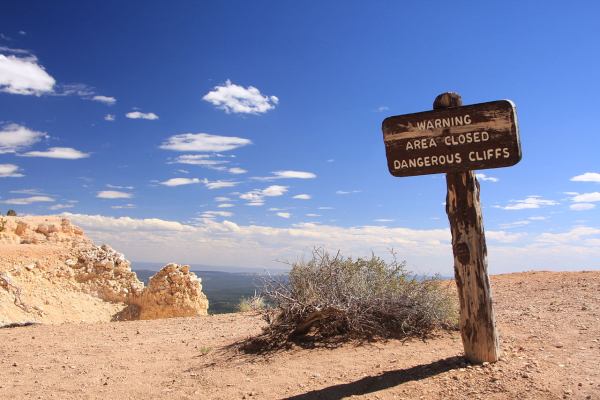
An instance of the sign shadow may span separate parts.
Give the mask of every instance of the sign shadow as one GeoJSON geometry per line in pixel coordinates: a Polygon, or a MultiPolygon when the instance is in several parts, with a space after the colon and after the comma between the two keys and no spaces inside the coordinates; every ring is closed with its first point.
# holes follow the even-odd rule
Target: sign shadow
{"type": "MultiPolygon", "coordinates": [[[[442,360],[435,361],[429,364],[424,364],[405,369],[387,371],[375,376],[369,376],[353,382],[331,386],[321,389],[315,390],[299,395],[283,398],[280,400],[311,400],[316,398],[330,400],[340,400],[355,395],[364,395],[399,386],[407,382],[423,380],[454,369],[460,368],[460,362],[457,363],[457,357],[450,357],[442,360]]],[[[460,357],[461,362],[464,359],[460,357]]]]}

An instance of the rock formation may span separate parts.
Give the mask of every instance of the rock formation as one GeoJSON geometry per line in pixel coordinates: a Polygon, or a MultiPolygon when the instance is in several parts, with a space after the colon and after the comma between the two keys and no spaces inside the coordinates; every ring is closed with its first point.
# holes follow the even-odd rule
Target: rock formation
{"type": "Polygon", "coordinates": [[[147,319],[202,315],[207,315],[208,302],[202,290],[199,278],[189,271],[189,266],[168,264],[152,278],[147,289],[137,278],[125,256],[107,245],[97,246],[66,218],[54,217],[2,217],[0,219],[0,326],[20,320],[32,320],[55,323],[81,321],[97,321],[113,319],[147,319]]]}
{"type": "Polygon", "coordinates": [[[155,319],[169,317],[177,317],[192,316],[202,314],[207,315],[208,301],[206,297],[202,292],[202,287],[199,279],[194,273],[189,271],[189,266],[175,264],[172,263],[167,265],[151,278],[148,285],[138,297],[134,299],[134,303],[140,306],[140,310],[139,319],[155,319]]]}

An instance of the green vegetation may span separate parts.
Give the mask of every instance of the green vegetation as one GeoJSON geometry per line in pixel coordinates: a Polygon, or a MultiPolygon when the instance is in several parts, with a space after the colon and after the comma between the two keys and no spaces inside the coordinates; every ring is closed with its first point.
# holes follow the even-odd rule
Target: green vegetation
{"type": "Polygon", "coordinates": [[[0,219],[0,232],[4,231],[5,227],[6,220],[2,219],[0,219]]]}
{"type": "Polygon", "coordinates": [[[263,296],[255,292],[254,295],[250,297],[243,297],[236,306],[237,312],[242,312],[262,310],[269,308],[269,306],[263,296]]]}
{"type": "Polygon", "coordinates": [[[7,212],[7,216],[17,216],[17,213],[13,210],[12,209],[7,212]]]}
{"type": "Polygon", "coordinates": [[[276,309],[265,312],[265,316],[270,323],[261,337],[250,340],[247,348],[251,350],[276,345],[297,336],[312,334],[314,338],[324,338],[339,335],[345,335],[365,338],[423,336],[438,328],[447,329],[456,329],[458,325],[458,311],[455,299],[445,283],[438,276],[431,278],[415,275],[405,269],[406,263],[397,261],[392,251],[392,262],[387,262],[374,255],[367,259],[345,258],[339,254],[332,256],[322,248],[315,248],[309,261],[285,262],[292,267],[287,278],[283,276],[262,278],[262,294],[277,305],[276,309]]]}
{"type": "Polygon", "coordinates": [[[211,347],[205,347],[203,346],[199,348],[200,353],[203,355],[205,355],[209,353],[212,349],[211,347]]]}

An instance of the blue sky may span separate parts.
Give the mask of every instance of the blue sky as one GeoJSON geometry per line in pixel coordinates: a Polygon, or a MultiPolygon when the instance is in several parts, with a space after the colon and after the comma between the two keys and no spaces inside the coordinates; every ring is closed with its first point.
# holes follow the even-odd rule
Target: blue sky
{"type": "Polygon", "coordinates": [[[453,275],[449,227],[444,207],[446,187],[444,174],[397,178],[388,173],[381,124],[385,117],[430,110],[436,96],[449,90],[462,94],[464,105],[510,98],[517,106],[523,158],[517,166],[478,171],[491,274],[530,270],[588,270],[600,267],[600,135],[597,100],[600,64],[600,5],[596,2],[516,2],[450,2],[343,1],[269,2],[263,1],[181,2],[136,1],[73,2],[5,1],[0,23],[0,212],[14,209],[21,215],[64,214],[99,244],[107,243],[134,262],[169,262],[247,267],[282,267],[273,260],[294,260],[316,245],[357,257],[376,253],[385,258],[392,247],[411,269],[453,275]]]}

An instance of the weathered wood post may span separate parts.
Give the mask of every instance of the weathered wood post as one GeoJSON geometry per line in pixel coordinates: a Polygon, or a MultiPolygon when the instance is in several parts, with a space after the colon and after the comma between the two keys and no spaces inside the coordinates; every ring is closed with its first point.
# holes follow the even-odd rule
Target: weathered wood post
{"type": "Polygon", "coordinates": [[[388,117],[382,122],[382,128],[389,171],[393,176],[402,177],[442,173],[446,173],[447,189],[446,209],[451,227],[455,277],[459,295],[461,319],[461,334],[466,356],[472,363],[493,362],[499,360],[500,352],[487,265],[487,253],[479,193],[479,187],[474,170],[507,167],[517,164],[522,158],[515,105],[509,99],[463,106],[460,95],[449,92],[436,97],[432,111],[388,117]]]}
{"type": "MultiPolygon", "coordinates": [[[[455,278],[459,296],[461,321],[461,334],[466,356],[473,363],[496,362],[500,356],[498,333],[496,325],[489,277],[488,273],[487,250],[481,209],[479,184],[475,176],[475,171],[446,173],[447,188],[446,209],[451,228],[455,278]]],[[[462,106],[461,96],[450,91],[437,97],[434,102],[434,109],[448,108],[462,106]]]]}

